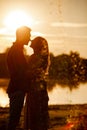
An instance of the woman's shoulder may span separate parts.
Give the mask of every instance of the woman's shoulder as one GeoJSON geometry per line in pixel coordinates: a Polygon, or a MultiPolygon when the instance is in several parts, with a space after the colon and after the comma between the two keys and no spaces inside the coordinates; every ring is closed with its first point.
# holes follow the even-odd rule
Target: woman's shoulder
{"type": "Polygon", "coordinates": [[[38,55],[32,54],[29,58],[28,62],[29,61],[30,62],[34,62],[36,65],[36,62],[40,60],[40,57],[38,55]]]}

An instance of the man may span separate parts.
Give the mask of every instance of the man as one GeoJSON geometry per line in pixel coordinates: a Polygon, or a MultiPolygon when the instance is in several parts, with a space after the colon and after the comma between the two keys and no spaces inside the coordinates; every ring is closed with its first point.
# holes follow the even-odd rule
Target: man
{"type": "Polygon", "coordinates": [[[10,76],[10,80],[9,85],[7,89],[7,91],[9,98],[10,102],[9,100],[10,108],[10,114],[9,119],[8,126],[7,130],[16,130],[17,125],[18,125],[21,113],[22,108],[23,106],[25,94],[27,87],[27,81],[26,74],[28,65],[25,57],[23,53],[23,47],[24,45],[28,45],[29,40],[30,42],[31,33],[30,35],[31,29],[25,26],[21,26],[23,27],[18,28],[16,32],[16,40],[13,44],[8,53],[7,59],[7,63],[10,76]]]}

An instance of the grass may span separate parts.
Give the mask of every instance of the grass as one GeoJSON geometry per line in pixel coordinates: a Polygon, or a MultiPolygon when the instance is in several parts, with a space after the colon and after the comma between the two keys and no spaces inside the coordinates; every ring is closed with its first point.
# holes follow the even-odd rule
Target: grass
{"type": "MultiPolygon", "coordinates": [[[[87,130],[87,105],[85,104],[81,105],[55,105],[55,106],[53,105],[49,106],[49,130],[53,130],[55,126],[56,130],[60,130],[57,128],[62,127],[67,127],[67,130],[87,130]]],[[[5,130],[8,120],[9,112],[9,108],[0,108],[0,130],[5,130]]],[[[20,127],[20,130],[23,130],[24,120],[24,115],[23,110],[22,112],[19,125],[18,128],[18,130],[19,130],[20,127]]]]}

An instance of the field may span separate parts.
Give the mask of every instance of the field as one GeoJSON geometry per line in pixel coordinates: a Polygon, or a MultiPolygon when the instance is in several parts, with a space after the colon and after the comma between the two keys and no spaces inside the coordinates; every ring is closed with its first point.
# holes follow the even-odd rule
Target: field
{"type": "MultiPolygon", "coordinates": [[[[87,104],[82,104],[84,105],[50,105],[49,108],[49,130],[87,130],[87,104]]],[[[7,123],[9,114],[9,108],[0,108],[0,130],[5,130],[6,128],[7,123]]],[[[17,129],[18,130],[23,130],[24,122],[24,109],[21,114],[21,117],[19,125],[17,129]]]]}

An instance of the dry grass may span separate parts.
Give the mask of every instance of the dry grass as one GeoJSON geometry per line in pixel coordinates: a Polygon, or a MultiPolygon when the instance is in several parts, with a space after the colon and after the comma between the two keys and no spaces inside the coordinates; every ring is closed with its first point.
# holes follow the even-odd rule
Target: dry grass
{"type": "MultiPolygon", "coordinates": [[[[63,105],[49,106],[49,130],[87,130],[87,106],[86,104],[84,105],[63,105]]],[[[0,108],[0,130],[5,130],[8,119],[9,113],[9,109],[7,108],[0,108]]],[[[24,118],[24,112],[22,111],[20,122],[18,128],[18,130],[19,130],[19,127],[22,130],[23,130],[24,118]]]]}

